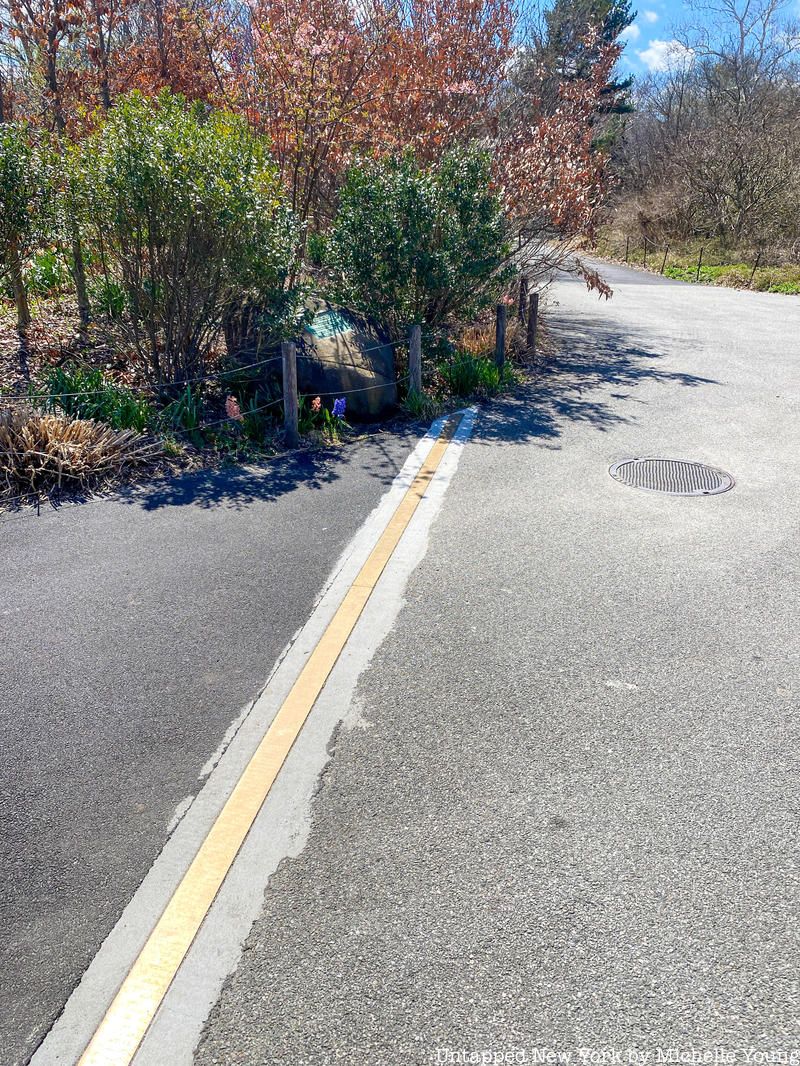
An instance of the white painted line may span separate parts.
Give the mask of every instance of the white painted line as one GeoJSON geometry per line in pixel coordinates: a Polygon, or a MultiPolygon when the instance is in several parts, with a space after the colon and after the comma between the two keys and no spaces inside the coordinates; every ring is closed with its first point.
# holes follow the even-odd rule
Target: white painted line
{"type": "MultiPolygon", "coordinates": [[[[327,747],[333,731],[347,713],[357,680],[395,621],[409,575],[425,553],[428,533],[476,417],[472,408],[465,415],[411,521],[273,787],[134,1060],[137,1066],[189,1066],[204,1022],[229,972],[236,967],[244,940],[260,909],[266,884],[282,858],[299,853],[307,836],[312,797],[319,775],[329,757],[327,747]]],[[[444,417],[420,440],[393,483],[339,559],[309,619],[283,652],[267,683],[121,917],[98,952],[56,1023],[32,1059],[32,1066],[74,1066],[154,926],[299,673],[423,463],[442,428],[444,417]]]]}

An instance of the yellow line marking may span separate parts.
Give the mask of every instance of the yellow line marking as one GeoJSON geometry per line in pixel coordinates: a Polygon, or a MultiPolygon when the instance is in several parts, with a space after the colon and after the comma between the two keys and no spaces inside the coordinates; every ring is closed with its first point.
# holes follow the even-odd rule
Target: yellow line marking
{"type": "Polygon", "coordinates": [[[425,493],[460,421],[460,417],[448,421],[299,675],[133,965],[79,1061],[79,1066],[129,1066],[220,888],[265,799],[385,567],[425,493]]]}

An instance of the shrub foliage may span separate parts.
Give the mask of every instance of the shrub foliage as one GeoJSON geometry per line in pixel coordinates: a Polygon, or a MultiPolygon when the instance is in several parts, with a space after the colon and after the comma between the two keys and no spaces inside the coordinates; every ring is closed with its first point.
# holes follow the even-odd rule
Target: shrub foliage
{"type": "Polygon", "coordinates": [[[102,127],[71,153],[77,188],[81,230],[87,249],[104,282],[103,294],[117,294],[107,325],[138,353],[153,382],[171,386],[201,374],[225,316],[244,293],[256,293],[270,320],[269,327],[278,337],[296,311],[297,293],[290,283],[298,232],[264,139],[253,133],[244,120],[229,113],[186,102],[182,97],[165,91],[152,100],[135,93],[118,103],[102,127]]]}
{"type": "Polygon", "coordinates": [[[16,305],[18,325],[22,331],[29,325],[31,319],[24,279],[24,262],[42,239],[47,229],[51,202],[48,161],[45,153],[35,140],[31,131],[23,123],[0,123],[0,277],[11,284],[16,305]]]}
{"type": "Polygon", "coordinates": [[[424,169],[411,155],[358,163],[349,170],[340,194],[340,205],[322,256],[335,298],[383,325],[391,335],[399,336],[413,323],[436,327],[457,318],[470,319],[494,301],[512,274],[507,264],[509,251],[501,203],[491,185],[489,156],[474,150],[454,150],[443,156],[439,164],[424,169]]]}

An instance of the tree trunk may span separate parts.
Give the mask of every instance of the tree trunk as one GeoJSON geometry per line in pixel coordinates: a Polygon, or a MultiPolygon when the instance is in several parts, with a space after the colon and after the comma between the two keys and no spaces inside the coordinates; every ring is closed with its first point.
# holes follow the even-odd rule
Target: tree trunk
{"type": "Polygon", "coordinates": [[[10,268],[11,280],[17,313],[17,327],[21,338],[31,323],[31,315],[22,272],[22,266],[18,250],[15,244],[11,246],[10,257],[10,268]]]}
{"type": "Polygon", "coordinates": [[[101,84],[100,89],[101,103],[104,110],[108,112],[111,108],[111,97],[107,65],[102,68],[101,84]]]}
{"type": "Polygon", "coordinates": [[[73,223],[71,235],[72,267],[73,280],[75,284],[78,306],[81,334],[84,334],[89,321],[89,305],[86,281],[85,266],[81,244],[76,228],[73,223]]]}

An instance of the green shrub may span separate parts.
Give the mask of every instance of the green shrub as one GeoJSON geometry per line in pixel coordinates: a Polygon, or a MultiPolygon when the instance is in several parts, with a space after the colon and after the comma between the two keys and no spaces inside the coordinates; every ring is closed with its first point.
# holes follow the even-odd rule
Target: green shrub
{"type": "Polygon", "coordinates": [[[759,268],[756,272],[753,287],[759,291],[776,292],[791,295],[797,294],[800,290],[800,267],[795,265],[787,265],[779,267],[771,267],[759,268]]]}
{"type": "Polygon", "coordinates": [[[244,367],[232,366],[220,373],[220,383],[226,397],[233,397],[239,405],[241,419],[237,424],[236,432],[254,443],[262,444],[273,428],[275,418],[280,412],[280,405],[275,402],[281,398],[282,390],[279,376],[275,369],[275,363],[266,366],[244,367]]]}
{"type": "MultiPolygon", "coordinates": [[[[751,288],[757,291],[776,292],[788,294],[797,294],[800,290],[800,267],[791,265],[779,266],[758,266],[754,272],[753,265],[742,262],[702,265],[700,269],[699,283],[720,285],[735,288],[751,288]]],[[[665,276],[693,283],[697,281],[697,266],[686,262],[671,262],[664,270],[665,276]]]]}
{"type": "Polygon", "coordinates": [[[160,413],[159,424],[161,429],[184,434],[197,447],[201,447],[203,443],[203,437],[200,429],[203,419],[203,406],[200,394],[197,389],[193,389],[191,384],[187,384],[177,398],[165,406],[160,413]]]}
{"type": "Polygon", "coordinates": [[[34,292],[44,295],[63,289],[69,285],[71,278],[68,265],[56,249],[48,249],[34,255],[25,273],[25,282],[28,289],[34,292]]]}
{"type": "Polygon", "coordinates": [[[291,284],[298,233],[265,139],[253,133],[244,119],[222,111],[211,110],[166,91],[152,100],[135,93],[119,100],[100,129],[72,150],[70,162],[83,240],[107,287],[103,299],[109,311],[108,328],[140,356],[155,383],[168,385],[203,375],[206,358],[231,307],[247,293],[259,302],[261,317],[260,328],[282,337],[296,312],[300,294],[291,284]]]}
{"type": "Polygon", "coordinates": [[[77,366],[50,368],[41,375],[29,391],[33,404],[44,411],[55,413],[60,412],[72,418],[102,422],[116,429],[133,429],[141,433],[153,420],[154,412],[149,402],[128,388],[107,380],[100,369],[77,366]]]}
{"type": "MultiPolygon", "coordinates": [[[[728,275],[739,271],[739,265],[701,265],[699,272],[699,283],[712,284],[723,279],[728,275]]],[[[698,282],[698,266],[689,264],[670,264],[665,267],[664,273],[667,277],[688,282],[698,282]]]]}
{"type": "Polygon", "coordinates": [[[52,195],[49,157],[43,145],[34,139],[34,134],[23,123],[0,123],[0,279],[9,284],[16,304],[18,326],[21,331],[27,327],[31,319],[23,267],[23,263],[47,237],[52,221],[52,195]]]}
{"type": "Polygon", "coordinates": [[[509,249],[500,199],[492,189],[488,154],[458,149],[443,156],[438,166],[423,168],[409,155],[377,161],[362,161],[350,169],[340,192],[339,209],[326,243],[323,259],[329,275],[333,299],[383,324],[394,337],[402,337],[410,324],[417,323],[433,327],[455,318],[472,318],[494,301],[513,273],[508,266],[509,249]]]}
{"type": "Polygon", "coordinates": [[[410,391],[403,402],[402,408],[413,418],[425,421],[430,421],[439,415],[442,410],[442,404],[427,392],[423,390],[422,392],[410,391]]]}
{"type": "Polygon", "coordinates": [[[256,444],[263,443],[274,423],[275,415],[278,410],[278,405],[269,406],[271,403],[270,394],[257,389],[253,394],[240,403],[241,413],[240,427],[243,434],[246,438],[256,444]]]}
{"type": "Polygon", "coordinates": [[[344,400],[336,400],[330,409],[325,406],[319,396],[313,398],[301,396],[299,401],[298,420],[298,427],[301,434],[307,435],[315,432],[333,441],[338,441],[347,424],[343,414],[335,413],[339,404],[344,410],[344,400]]]}
{"type": "Polygon", "coordinates": [[[125,290],[120,283],[112,279],[104,277],[93,277],[88,283],[88,294],[92,313],[96,316],[102,316],[112,319],[120,319],[126,309],[127,303],[125,290]]]}

